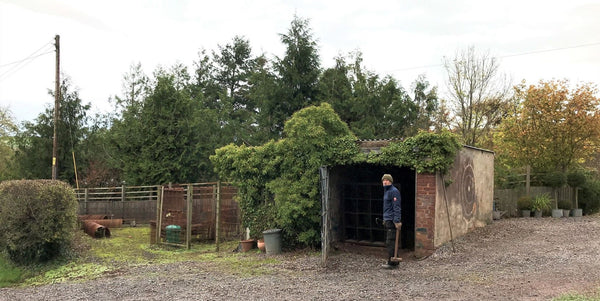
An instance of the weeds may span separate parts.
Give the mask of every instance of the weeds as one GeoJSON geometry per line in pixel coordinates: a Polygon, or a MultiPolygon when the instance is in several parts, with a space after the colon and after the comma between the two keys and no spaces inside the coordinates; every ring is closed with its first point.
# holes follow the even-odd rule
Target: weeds
{"type": "Polygon", "coordinates": [[[587,293],[588,294],[573,293],[569,293],[553,299],[553,301],[599,301],[600,299],[600,286],[595,292],[587,293]]]}

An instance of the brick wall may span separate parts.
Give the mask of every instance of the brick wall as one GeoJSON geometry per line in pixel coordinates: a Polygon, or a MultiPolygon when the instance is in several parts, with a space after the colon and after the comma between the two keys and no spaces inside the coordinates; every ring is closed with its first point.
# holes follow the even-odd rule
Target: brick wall
{"type": "Polygon", "coordinates": [[[434,250],[435,211],[436,193],[436,178],[435,174],[417,174],[416,187],[416,205],[415,228],[415,255],[418,257],[423,257],[431,254],[434,250]]]}

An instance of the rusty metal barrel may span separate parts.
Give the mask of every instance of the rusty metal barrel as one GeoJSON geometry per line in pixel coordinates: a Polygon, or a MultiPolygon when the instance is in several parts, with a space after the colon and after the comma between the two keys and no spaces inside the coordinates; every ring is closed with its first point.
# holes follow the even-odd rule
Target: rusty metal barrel
{"type": "Polygon", "coordinates": [[[89,235],[92,237],[97,238],[102,238],[106,237],[107,238],[111,236],[109,228],[92,221],[84,221],[84,231],[89,235]]]}
{"type": "Polygon", "coordinates": [[[94,222],[103,226],[107,228],[121,228],[123,224],[123,219],[105,219],[95,220],[91,219],[89,220],[85,220],[87,221],[94,222]]]}

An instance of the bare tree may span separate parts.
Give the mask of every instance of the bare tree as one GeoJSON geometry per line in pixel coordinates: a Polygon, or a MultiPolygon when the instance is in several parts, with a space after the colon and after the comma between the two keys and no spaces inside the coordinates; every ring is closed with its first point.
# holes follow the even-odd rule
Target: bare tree
{"type": "Polygon", "coordinates": [[[448,103],[453,120],[452,128],[461,135],[465,144],[476,146],[486,146],[490,136],[491,129],[498,125],[512,104],[512,91],[510,81],[505,75],[499,73],[499,65],[496,59],[487,53],[477,53],[473,46],[465,50],[458,51],[454,59],[444,59],[444,64],[448,77],[448,103]]]}

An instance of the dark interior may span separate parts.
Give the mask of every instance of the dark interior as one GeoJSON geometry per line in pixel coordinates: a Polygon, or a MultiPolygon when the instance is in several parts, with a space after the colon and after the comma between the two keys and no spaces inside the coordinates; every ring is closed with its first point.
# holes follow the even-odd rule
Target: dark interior
{"type": "Polygon", "coordinates": [[[415,172],[409,168],[390,167],[366,164],[360,165],[338,166],[331,169],[332,178],[337,179],[329,185],[335,185],[332,191],[338,191],[338,196],[333,198],[339,201],[339,214],[341,226],[336,227],[339,232],[337,236],[342,242],[374,246],[383,246],[385,242],[385,234],[383,226],[375,221],[382,218],[383,192],[381,181],[382,174],[390,173],[394,179],[393,185],[399,189],[401,194],[402,219],[401,248],[414,250],[415,200],[415,172]]]}

